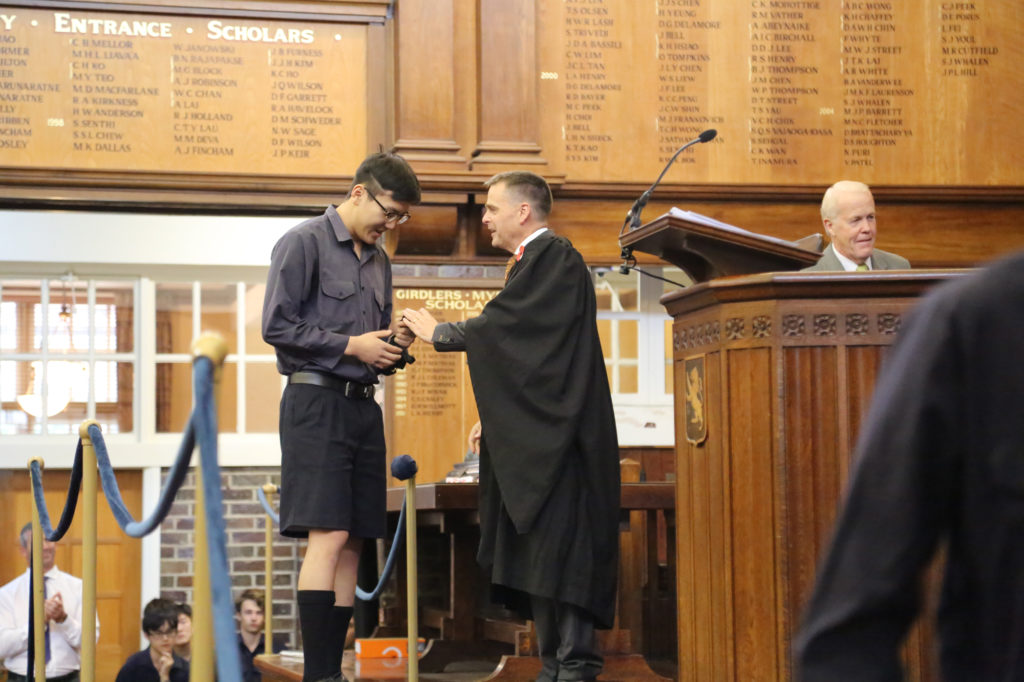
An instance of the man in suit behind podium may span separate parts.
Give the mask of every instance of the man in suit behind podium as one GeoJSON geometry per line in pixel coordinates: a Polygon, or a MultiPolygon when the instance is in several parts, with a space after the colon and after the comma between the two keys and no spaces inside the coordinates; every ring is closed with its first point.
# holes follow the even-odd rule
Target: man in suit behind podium
{"type": "Polygon", "coordinates": [[[808,271],[855,271],[909,269],[910,263],[903,257],[874,248],[877,231],[874,200],[868,185],[853,181],[841,181],[836,183],[825,192],[821,206],[822,223],[831,242],[816,264],[803,270],[808,271]]]}

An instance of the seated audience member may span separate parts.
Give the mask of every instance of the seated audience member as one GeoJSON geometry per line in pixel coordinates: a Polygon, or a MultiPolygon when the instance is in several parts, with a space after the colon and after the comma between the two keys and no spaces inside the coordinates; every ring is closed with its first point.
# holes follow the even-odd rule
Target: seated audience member
{"type": "Polygon", "coordinates": [[[261,678],[261,672],[255,668],[254,660],[256,656],[265,653],[265,643],[263,631],[265,618],[264,603],[264,590],[248,589],[241,593],[236,601],[236,615],[239,625],[238,644],[242,667],[242,682],[259,682],[261,678]]]}
{"type": "MultiPolygon", "coordinates": [[[[44,625],[48,648],[45,666],[46,679],[64,682],[77,682],[79,676],[82,630],[82,580],[60,570],[56,565],[56,543],[45,539],[42,544],[42,565],[45,582],[44,625]]],[[[24,682],[28,667],[27,652],[31,634],[28,627],[29,571],[26,571],[0,589],[0,658],[8,671],[8,682],[24,682]]],[[[30,568],[31,561],[32,527],[28,522],[19,533],[19,550],[30,568]]],[[[96,622],[96,638],[100,637],[98,616],[96,622]]]]}
{"type": "Polygon", "coordinates": [[[192,609],[187,603],[177,603],[178,617],[178,624],[177,635],[173,649],[174,653],[186,661],[191,661],[192,617],[192,609]]]}
{"type": "Polygon", "coordinates": [[[173,650],[177,635],[179,613],[177,604],[170,600],[158,598],[150,601],[145,607],[142,622],[142,629],[151,646],[130,656],[117,675],[116,682],[189,682],[189,663],[175,654],[173,650]]]}
{"type": "Polygon", "coordinates": [[[841,181],[836,183],[825,192],[821,206],[821,219],[830,243],[817,263],[803,270],[810,271],[853,271],[909,269],[910,265],[906,258],[874,248],[877,232],[874,200],[868,185],[853,181],[841,181]]]}

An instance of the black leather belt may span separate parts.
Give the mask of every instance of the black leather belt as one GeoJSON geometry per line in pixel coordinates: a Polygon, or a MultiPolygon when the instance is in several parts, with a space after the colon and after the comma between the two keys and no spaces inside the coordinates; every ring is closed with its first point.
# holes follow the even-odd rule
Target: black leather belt
{"type": "Polygon", "coordinates": [[[369,399],[374,396],[375,386],[371,384],[364,384],[346,380],[330,375],[312,371],[297,371],[288,376],[288,384],[306,384],[318,386],[341,392],[346,398],[357,399],[369,399]]]}
{"type": "MultiPolygon", "coordinates": [[[[56,677],[46,677],[47,682],[78,682],[80,678],[78,670],[56,677]]],[[[26,682],[27,678],[23,675],[11,672],[8,672],[8,678],[9,682],[26,682]]]]}

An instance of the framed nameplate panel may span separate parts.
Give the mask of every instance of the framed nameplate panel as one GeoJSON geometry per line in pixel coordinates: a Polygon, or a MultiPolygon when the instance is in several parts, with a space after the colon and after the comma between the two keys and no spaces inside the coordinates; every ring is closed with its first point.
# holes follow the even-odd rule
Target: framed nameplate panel
{"type": "MultiPolygon", "coordinates": [[[[397,372],[386,384],[391,422],[389,447],[391,456],[405,453],[412,454],[419,466],[418,482],[442,482],[455,463],[462,461],[467,451],[467,434],[478,418],[465,352],[437,352],[428,343],[416,342],[410,349],[416,362],[405,370],[397,372]]],[[[477,316],[500,289],[487,288],[395,287],[394,292],[394,315],[400,315],[403,308],[426,309],[440,322],[458,322],[477,316]]]]}
{"type": "Polygon", "coordinates": [[[676,149],[708,128],[718,129],[718,137],[683,154],[665,178],[666,183],[826,185],[841,177],[854,177],[874,185],[1022,185],[1024,89],[1019,88],[1023,68],[1022,5],[1004,0],[881,2],[849,0],[754,0],[750,2],[715,2],[711,0],[544,0],[538,37],[542,111],[561,112],[546,119],[545,146],[557,143],[564,147],[564,174],[570,182],[613,182],[655,178],[676,149]]]}
{"type": "Polygon", "coordinates": [[[383,108],[383,88],[378,102],[371,102],[369,79],[382,65],[370,65],[372,27],[382,34],[383,17],[303,14],[293,21],[286,10],[267,14],[196,9],[187,14],[164,14],[124,7],[126,11],[94,11],[85,3],[55,7],[0,6],[0,167],[119,173],[186,174],[201,183],[204,175],[336,176],[353,171],[372,145],[368,123],[369,112],[383,108]]]}

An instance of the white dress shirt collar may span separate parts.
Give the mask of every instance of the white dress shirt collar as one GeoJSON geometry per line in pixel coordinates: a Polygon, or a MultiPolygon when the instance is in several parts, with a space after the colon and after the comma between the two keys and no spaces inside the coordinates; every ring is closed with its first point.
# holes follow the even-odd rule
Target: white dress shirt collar
{"type": "Polygon", "coordinates": [[[549,229],[546,227],[542,227],[532,233],[524,239],[513,253],[525,248],[528,244],[544,232],[549,229]]]}
{"type": "MultiPolygon", "coordinates": [[[[850,272],[856,272],[859,265],[842,254],[834,247],[834,244],[830,244],[829,246],[842,265],[845,271],[850,272]]],[[[865,262],[869,270],[873,270],[871,256],[865,262]]]]}

